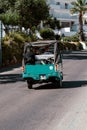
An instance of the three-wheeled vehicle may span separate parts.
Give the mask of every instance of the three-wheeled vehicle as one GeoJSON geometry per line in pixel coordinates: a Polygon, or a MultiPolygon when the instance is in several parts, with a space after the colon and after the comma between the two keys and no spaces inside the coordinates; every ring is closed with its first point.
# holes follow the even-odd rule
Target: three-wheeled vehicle
{"type": "Polygon", "coordinates": [[[39,41],[30,43],[26,43],[24,47],[23,57],[22,64],[22,72],[23,70],[22,74],[23,80],[24,78],[27,82],[28,87],[30,90],[33,86],[33,84],[38,83],[48,82],[52,82],[58,86],[56,87],[58,87],[62,86],[63,74],[62,56],[61,54],[60,47],[59,43],[55,40],[49,40],[45,41],[39,41]]]}

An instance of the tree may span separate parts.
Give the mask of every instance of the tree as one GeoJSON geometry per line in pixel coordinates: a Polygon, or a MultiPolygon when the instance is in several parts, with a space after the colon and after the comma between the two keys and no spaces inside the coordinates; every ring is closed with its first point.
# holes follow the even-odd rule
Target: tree
{"type": "Polygon", "coordinates": [[[25,29],[30,28],[33,26],[37,26],[41,21],[41,20],[45,20],[49,15],[49,9],[48,5],[47,5],[45,0],[20,0],[20,3],[17,8],[19,10],[20,20],[20,24],[21,26],[27,28],[25,29]]]}
{"type": "Polygon", "coordinates": [[[79,37],[80,41],[84,41],[84,37],[83,26],[83,15],[87,10],[87,1],[85,0],[78,0],[76,1],[71,3],[73,6],[70,11],[71,11],[72,14],[77,13],[78,13],[79,19],[79,37]]]}
{"type": "Polygon", "coordinates": [[[15,2],[18,0],[3,0],[5,1],[1,0],[0,1],[0,7],[1,13],[4,13],[11,8],[11,9],[15,7],[15,2]]]}
{"type": "Polygon", "coordinates": [[[55,18],[49,17],[48,17],[45,23],[45,25],[47,25],[51,27],[53,29],[58,28],[56,29],[60,29],[61,28],[60,23],[60,21],[55,18]]]}
{"type": "Polygon", "coordinates": [[[5,27],[5,31],[7,35],[9,32],[9,25],[13,26],[18,25],[19,21],[19,15],[15,7],[16,0],[3,0],[5,1],[1,0],[0,1],[0,11],[1,11],[0,15],[0,19],[3,23],[5,27]]]}
{"type": "Polygon", "coordinates": [[[17,25],[21,28],[24,27],[25,29],[32,28],[32,26],[37,26],[41,21],[42,20],[48,19],[47,18],[49,15],[49,8],[46,2],[46,0],[3,0],[5,1],[1,0],[0,1],[0,20],[2,20],[2,21],[6,26],[10,25],[14,26],[12,25],[17,25]]]}

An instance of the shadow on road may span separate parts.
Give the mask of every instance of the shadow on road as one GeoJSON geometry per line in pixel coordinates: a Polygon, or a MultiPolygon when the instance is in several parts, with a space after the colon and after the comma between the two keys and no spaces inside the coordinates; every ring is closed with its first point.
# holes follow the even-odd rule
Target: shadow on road
{"type": "Polygon", "coordinates": [[[40,90],[49,89],[58,89],[58,88],[55,84],[51,83],[47,83],[45,84],[41,84],[37,87],[33,88],[36,90],[40,90]]]}
{"type": "Polygon", "coordinates": [[[22,76],[21,74],[0,74],[0,84],[15,83],[13,82],[23,81],[22,76]]]}
{"type": "Polygon", "coordinates": [[[39,86],[33,89],[37,90],[50,89],[67,89],[76,88],[80,87],[87,86],[87,81],[63,81],[63,86],[61,87],[57,86],[53,83],[48,83],[43,85],[39,85],[39,86]]]}
{"type": "MultiPolygon", "coordinates": [[[[63,86],[61,87],[58,86],[53,83],[47,83],[38,85],[38,87],[34,87],[35,90],[52,89],[68,89],[80,87],[87,86],[87,81],[85,80],[81,80],[83,81],[63,81],[63,86]]],[[[25,81],[22,79],[22,75],[20,74],[0,74],[0,84],[14,83],[20,81],[25,81]]]]}
{"type": "Polygon", "coordinates": [[[75,88],[80,87],[87,86],[87,81],[85,80],[81,80],[83,81],[64,81],[63,83],[63,87],[61,88],[67,88],[65,89],[69,88],[67,89],[71,88],[75,88]]]}

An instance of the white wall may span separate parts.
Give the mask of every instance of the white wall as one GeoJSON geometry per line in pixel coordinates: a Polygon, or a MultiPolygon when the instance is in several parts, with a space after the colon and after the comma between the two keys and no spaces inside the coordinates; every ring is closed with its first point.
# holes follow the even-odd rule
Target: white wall
{"type": "Polygon", "coordinates": [[[76,31],[70,31],[70,28],[68,26],[67,28],[63,28],[60,30],[56,30],[58,29],[54,30],[54,32],[55,34],[62,35],[64,34],[64,36],[72,36],[76,34],[76,31]]]}

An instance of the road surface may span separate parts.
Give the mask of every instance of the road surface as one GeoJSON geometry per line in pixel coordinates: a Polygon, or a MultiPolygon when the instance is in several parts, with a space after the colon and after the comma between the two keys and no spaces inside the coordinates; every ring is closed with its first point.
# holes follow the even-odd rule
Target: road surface
{"type": "Polygon", "coordinates": [[[65,54],[64,53],[63,60],[63,66],[64,74],[63,87],[61,88],[57,88],[52,84],[51,83],[47,84],[40,84],[34,85],[33,89],[29,90],[25,81],[22,80],[21,75],[21,69],[20,67],[11,69],[6,71],[2,71],[0,74],[0,130],[87,130],[87,78],[87,51],[77,51],[65,54]]]}

